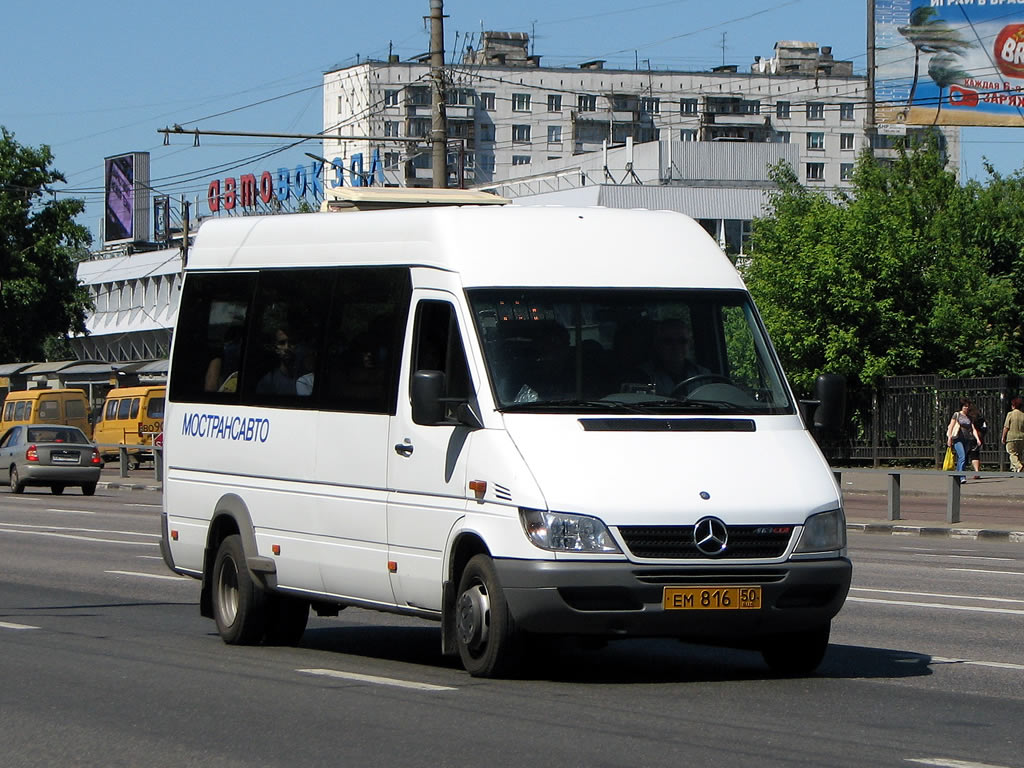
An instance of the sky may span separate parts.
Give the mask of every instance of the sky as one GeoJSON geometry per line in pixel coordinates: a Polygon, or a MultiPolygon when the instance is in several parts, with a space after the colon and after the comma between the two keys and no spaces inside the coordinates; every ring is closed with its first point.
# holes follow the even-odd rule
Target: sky
{"type": "MultiPolygon", "coordinates": [[[[4,0],[5,35],[0,57],[0,122],[24,146],[48,145],[67,183],[53,186],[55,193],[85,199],[87,208],[80,220],[97,238],[102,210],[103,159],[136,150],[151,153],[151,186],[173,198],[204,199],[210,180],[309,163],[306,152],[321,153],[319,141],[300,144],[280,139],[213,137],[172,136],[167,146],[157,130],[177,124],[187,129],[314,134],[322,129],[322,75],[367,58],[386,59],[391,52],[405,59],[428,52],[430,0],[381,0],[375,3],[344,0],[307,0],[296,5],[265,0],[157,3],[134,0],[48,0],[4,0]]],[[[445,49],[448,62],[487,30],[527,32],[543,66],[574,66],[593,59],[606,59],[606,67],[703,71],[726,62],[748,72],[755,56],[772,57],[777,40],[802,40],[832,46],[835,59],[852,61],[857,75],[866,73],[866,4],[864,0],[661,0],[520,0],[497,3],[474,0],[445,0],[445,49]]],[[[984,178],[983,157],[1007,175],[1023,165],[1024,135],[1017,128],[964,128],[961,173],[964,178],[984,178]]]]}

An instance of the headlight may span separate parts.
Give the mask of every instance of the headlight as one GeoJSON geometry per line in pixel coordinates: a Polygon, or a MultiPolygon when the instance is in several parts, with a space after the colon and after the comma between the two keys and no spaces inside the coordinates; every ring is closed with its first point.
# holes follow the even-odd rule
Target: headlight
{"type": "Polygon", "coordinates": [[[800,541],[794,552],[801,553],[833,551],[844,549],[847,545],[845,516],[842,508],[810,516],[804,524],[800,541]]]}
{"type": "Polygon", "coordinates": [[[543,549],[561,552],[583,552],[616,553],[621,552],[604,523],[597,518],[589,516],[520,508],[521,521],[528,538],[537,546],[543,549]]]}

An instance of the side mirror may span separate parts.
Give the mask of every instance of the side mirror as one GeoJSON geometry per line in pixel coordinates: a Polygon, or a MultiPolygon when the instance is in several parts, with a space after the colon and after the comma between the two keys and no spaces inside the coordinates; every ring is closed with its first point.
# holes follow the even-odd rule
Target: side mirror
{"type": "Polygon", "coordinates": [[[418,370],[413,373],[411,388],[412,410],[412,418],[415,423],[423,425],[436,425],[444,422],[444,406],[441,398],[445,388],[445,375],[442,371],[430,370],[418,370]]]}
{"type": "Polygon", "coordinates": [[[824,432],[837,431],[841,429],[844,422],[846,406],[846,381],[843,376],[836,374],[823,374],[818,376],[815,386],[815,394],[819,404],[814,413],[813,424],[815,428],[824,432]]]}

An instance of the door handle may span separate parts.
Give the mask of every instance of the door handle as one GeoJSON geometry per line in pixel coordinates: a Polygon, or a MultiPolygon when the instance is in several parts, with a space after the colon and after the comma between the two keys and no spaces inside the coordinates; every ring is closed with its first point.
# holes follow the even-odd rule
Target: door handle
{"type": "Polygon", "coordinates": [[[407,457],[413,454],[414,449],[413,445],[406,443],[401,443],[394,446],[395,451],[399,454],[407,457]]]}

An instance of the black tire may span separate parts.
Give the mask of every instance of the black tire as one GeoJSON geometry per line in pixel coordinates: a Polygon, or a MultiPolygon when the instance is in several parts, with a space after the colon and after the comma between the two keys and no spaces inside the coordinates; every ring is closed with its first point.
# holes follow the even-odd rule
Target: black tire
{"type": "Polygon", "coordinates": [[[82,485],[82,491],[83,495],[88,496],[94,496],[96,489],[97,485],[96,481],[91,483],[86,483],[82,485]]]}
{"type": "Polygon", "coordinates": [[[212,575],[212,602],[214,618],[221,638],[228,644],[246,645],[257,644],[262,640],[266,627],[266,594],[264,589],[253,580],[246,564],[240,535],[235,534],[223,539],[215,558],[212,575]]]}
{"type": "Polygon", "coordinates": [[[810,674],[816,670],[822,661],[829,645],[830,622],[822,626],[807,631],[774,635],[767,639],[761,649],[764,660],[775,673],[787,676],[794,676],[810,674]]]}
{"type": "Polygon", "coordinates": [[[12,465],[10,469],[10,475],[9,482],[12,493],[21,494],[25,491],[25,485],[21,481],[16,467],[12,465]]]}
{"type": "Polygon", "coordinates": [[[521,645],[491,558],[483,553],[470,558],[460,577],[455,604],[456,641],[462,662],[466,670],[474,677],[501,677],[513,672],[518,666],[521,645]]]}
{"type": "Polygon", "coordinates": [[[61,495],[65,489],[65,486],[62,484],[54,484],[50,486],[50,490],[53,495],[61,495]]]}
{"type": "Polygon", "coordinates": [[[266,628],[264,640],[267,645],[276,645],[293,646],[298,644],[304,634],[310,612],[310,603],[302,599],[280,594],[267,595],[266,628]]]}

